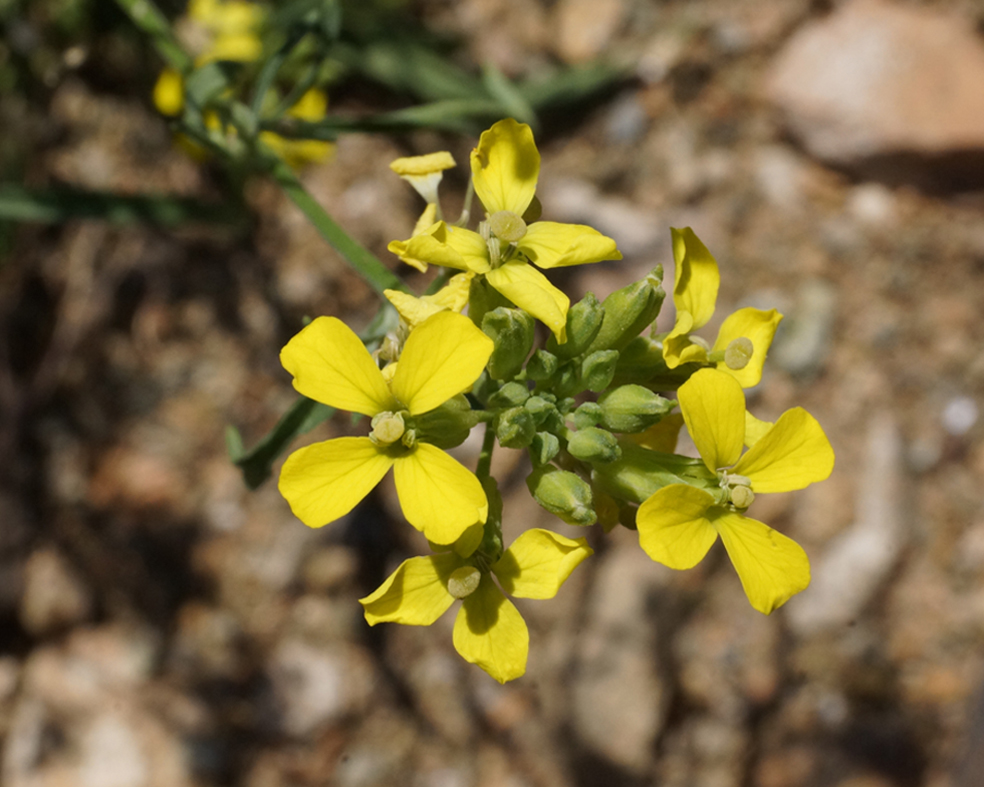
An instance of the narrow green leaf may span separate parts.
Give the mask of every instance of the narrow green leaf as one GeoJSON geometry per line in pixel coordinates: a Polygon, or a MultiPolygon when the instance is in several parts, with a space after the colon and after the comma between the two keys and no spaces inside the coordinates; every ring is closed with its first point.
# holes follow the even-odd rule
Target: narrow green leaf
{"type": "Polygon", "coordinates": [[[536,130],[537,120],[535,111],[514,83],[509,80],[493,63],[489,62],[483,66],[483,83],[490,95],[501,103],[504,115],[511,116],[517,120],[528,123],[536,130]]]}
{"type": "Polygon", "coordinates": [[[176,40],[168,20],[152,0],[117,0],[118,4],[136,26],[150,37],[155,47],[166,62],[174,69],[186,74],[193,66],[193,61],[176,40]]]}

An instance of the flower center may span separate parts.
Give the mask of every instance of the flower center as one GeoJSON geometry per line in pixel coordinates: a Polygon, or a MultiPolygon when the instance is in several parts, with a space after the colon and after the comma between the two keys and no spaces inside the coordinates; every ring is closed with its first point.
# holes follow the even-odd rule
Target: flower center
{"type": "Polygon", "coordinates": [[[501,210],[491,215],[488,220],[491,231],[498,238],[507,243],[516,243],[524,237],[527,231],[526,222],[518,215],[508,210],[501,210]]]}
{"type": "Polygon", "coordinates": [[[750,479],[744,476],[735,474],[731,474],[726,471],[720,471],[720,486],[727,493],[728,499],[736,508],[742,510],[746,509],[753,503],[755,496],[752,489],[750,479]]]}
{"type": "Polygon", "coordinates": [[[401,414],[388,411],[384,411],[373,417],[371,421],[372,430],[369,438],[378,445],[390,445],[398,441],[404,436],[405,424],[401,414]]]}
{"type": "Polygon", "coordinates": [[[754,344],[746,337],[738,337],[731,342],[725,350],[724,359],[725,363],[729,369],[738,370],[745,368],[750,361],[754,351],[754,344]]]}
{"type": "Polygon", "coordinates": [[[477,568],[470,566],[457,568],[450,576],[447,587],[449,592],[454,598],[462,599],[470,595],[476,591],[480,583],[481,577],[481,573],[477,568]]]}

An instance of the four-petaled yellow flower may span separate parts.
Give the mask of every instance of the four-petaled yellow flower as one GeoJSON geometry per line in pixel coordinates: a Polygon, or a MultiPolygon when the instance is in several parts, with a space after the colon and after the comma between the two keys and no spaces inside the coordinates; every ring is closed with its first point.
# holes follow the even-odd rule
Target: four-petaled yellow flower
{"type": "Polygon", "coordinates": [[[674,327],[663,341],[663,358],[670,369],[689,362],[708,362],[710,353],[720,357],[715,362],[716,368],[731,375],[746,389],[760,382],[765,359],[782,315],[775,310],[764,311],[753,308],[738,309],[723,322],[713,346],[708,348],[701,338],[689,335],[706,324],[714,314],[720,279],[717,262],[690,227],[681,229],[671,228],[675,269],[673,297],[676,314],[674,327]]]}
{"type": "Polygon", "coordinates": [[[434,294],[417,297],[398,290],[384,290],[384,295],[396,309],[402,319],[411,329],[434,314],[446,310],[460,314],[468,303],[472,274],[465,272],[451,277],[447,284],[434,294]]]}
{"type": "Polygon", "coordinates": [[[684,420],[707,468],[720,478],[721,490],[718,496],[689,485],[672,484],[657,491],[640,506],[636,519],[641,547],[654,560],[677,570],[696,566],[720,535],[752,606],[767,615],[810,584],[808,557],[799,545],[764,524],[742,515],[757,494],[797,490],[828,477],[834,465],[834,453],[819,423],[801,407],[786,411],[772,427],[746,415],[744,392],[735,378],[714,369],[701,369],[679,388],[678,397],[684,420]],[[750,450],[741,455],[745,443],[751,443],[750,450]]]}
{"type": "Polygon", "coordinates": [[[451,544],[473,524],[486,522],[488,502],[477,477],[442,450],[418,439],[414,419],[431,411],[469,388],[480,375],[493,350],[493,342],[466,317],[447,310],[430,316],[409,334],[394,375],[388,382],[358,337],[341,321],[332,317],[319,317],[290,340],[281,353],[282,364],[293,376],[294,388],[315,401],[372,417],[370,437],[340,437],[298,449],[287,459],[280,474],[279,488],[297,517],[310,527],[320,527],[346,514],[375,487],[392,465],[401,506],[408,521],[435,544],[451,544]]]}
{"type": "Polygon", "coordinates": [[[528,628],[519,612],[502,592],[520,598],[546,599],[554,597],[576,566],[593,553],[584,538],[573,540],[543,529],[532,529],[519,536],[497,561],[491,564],[479,552],[465,558],[453,551],[408,559],[374,592],[361,600],[368,623],[394,622],[410,625],[430,625],[440,618],[458,598],[464,601],[457,614],[453,634],[453,645],[464,659],[479,666],[501,684],[525,674],[529,645],[528,628]]]}
{"type": "Polygon", "coordinates": [[[534,204],[540,161],[530,127],[509,118],[498,122],[482,134],[478,146],[471,153],[472,179],[475,191],[488,214],[477,232],[440,222],[406,241],[393,241],[388,248],[405,262],[419,268],[427,264],[435,264],[483,275],[491,286],[515,304],[546,324],[561,343],[566,341],[565,329],[570,300],[530,263],[545,269],[621,259],[615,241],[588,226],[539,221],[528,212],[534,204]]]}

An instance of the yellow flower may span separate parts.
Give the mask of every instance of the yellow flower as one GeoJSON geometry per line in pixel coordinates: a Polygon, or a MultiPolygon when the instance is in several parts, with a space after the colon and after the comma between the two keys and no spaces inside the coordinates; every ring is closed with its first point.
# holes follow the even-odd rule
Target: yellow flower
{"type": "Polygon", "coordinates": [[[490,565],[481,553],[465,558],[453,551],[405,560],[376,591],[361,600],[368,623],[394,622],[410,625],[430,625],[442,616],[458,598],[464,600],[455,620],[453,646],[465,660],[479,666],[501,684],[525,674],[529,645],[529,631],[520,613],[502,591],[519,598],[545,599],[554,597],[574,569],[593,552],[584,539],[570,539],[542,529],[530,529],[516,539],[497,561],[490,565]]]}
{"type": "Polygon", "coordinates": [[[540,158],[529,126],[506,118],[482,134],[478,146],[471,153],[472,179],[475,191],[488,213],[477,232],[439,222],[423,233],[404,241],[394,241],[387,248],[408,263],[431,263],[484,275],[491,286],[515,304],[548,325],[560,343],[566,341],[565,330],[569,299],[530,263],[546,269],[622,258],[614,241],[590,227],[542,221],[527,223],[527,213],[534,201],[540,166],[540,158]]]}
{"type": "Polygon", "coordinates": [[[674,327],[663,341],[663,358],[671,370],[684,363],[695,362],[705,363],[714,358],[716,368],[736,378],[744,389],[760,383],[764,361],[782,315],[775,310],[765,311],[745,307],[730,315],[723,323],[713,346],[709,348],[700,338],[691,336],[691,332],[703,327],[713,316],[720,282],[718,267],[714,258],[690,227],[679,230],[671,227],[675,265],[675,280],[673,294],[676,316],[674,327]]]}
{"type": "MultiPolygon", "coordinates": [[[[287,161],[290,166],[296,169],[308,163],[316,163],[325,160],[334,150],[334,143],[312,139],[286,139],[273,132],[261,132],[260,138],[264,144],[287,161]]],[[[327,96],[320,89],[310,89],[287,111],[287,115],[304,121],[315,122],[322,120],[327,112],[327,96]]]]}
{"type": "Polygon", "coordinates": [[[486,520],[488,509],[487,499],[477,478],[453,458],[435,446],[417,439],[415,418],[433,410],[470,387],[488,362],[494,343],[467,318],[451,312],[439,312],[423,322],[410,334],[391,380],[386,379],[358,337],[340,320],[330,317],[317,318],[287,343],[281,354],[282,365],[293,375],[294,388],[304,395],[328,405],[372,417],[372,431],[369,437],[343,437],[310,445],[290,454],[281,471],[279,488],[296,516],[309,526],[318,528],[350,512],[393,466],[398,495],[406,519],[431,541],[442,545],[454,542],[468,527],[486,520]]]}
{"type": "Polygon", "coordinates": [[[828,477],[834,465],[834,453],[819,423],[801,407],[786,411],[773,426],[747,416],[743,391],[736,379],[711,368],[697,371],[677,392],[683,417],[706,467],[720,479],[721,491],[717,496],[698,488],[676,483],[656,491],[639,508],[636,521],[642,549],[654,560],[677,570],[696,566],[720,535],[752,606],[767,615],[810,584],[808,557],[798,544],[760,522],[742,515],[757,494],[797,490],[828,477]],[[741,456],[744,442],[752,443],[751,448],[741,456]]]}
{"type": "Polygon", "coordinates": [[[468,302],[471,281],[473,274],[467,272],[454,275],[444,287],[434,294],[417,297],[401,291],[393,290],[384,290],[384,295],[396,309],[407,326],[412,329],[432,315],[445,310],[460,314],[468,302]]]}
{"type": "Polygon", "coordinates": [[[417,192],[422,196],[429,205],[438,203],[438,188],[443,176],[443,171],[455,167],[455,162],[451,154],[445,150],[421,156],[404,157],[394,160],[390,165],[391,170],[412,185],[417,192]]]}
{"type": "Polygon", "coordinates": [[[268,11],[261,5],[243,0],[190,0],[187,15],[192,21],[204,29],[207,41],[196,62],[200,65],[204,63],[221,60],[240,62],[252,62],[259,59],[262,53],[262,43],[259,33],[268,11]]]}

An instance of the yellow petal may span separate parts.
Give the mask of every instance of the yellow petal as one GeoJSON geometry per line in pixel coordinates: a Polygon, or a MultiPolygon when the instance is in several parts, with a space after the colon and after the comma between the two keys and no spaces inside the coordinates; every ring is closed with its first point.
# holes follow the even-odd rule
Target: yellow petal
{"type": "Polygon", "coordinates": [[[605,260],[621,260],[622,256],[618,249],[615,241],[589,226],[542,221],[538,221],[529,225],[526,233],[517,245],[518,250],[526,255],[529,260],[541,268],[551,268],[593,263],[605,260]]]}
{"type": "Polygon", "coordinates": [[[734,472],[749,478],[755,493],[783,492],[801,489],[812,483],[826,479],[832,471],[834,464],[834,451],[817,420],[802,408],[793,408],[782,415],[771,429],[758,440],[734,467],[734,472]]]}
{"type": "Polygon", "coordinates": [[[159,76],[153,90],[153,101],[158,110],[163,114],[170,117],[176,117],[182,113],[184,105],[184,93],[183,78],[180,73],[172,69],[164,69],[159,76]]]}
{"type": "Polygon", "coordinates": [[[247,63],[258,60],[262,54],[263,47],[262,41],[255,32],[242,32],[218,35],[212,42],[209,48],[197,62],[198,66],[206,62],[227,61],[247,63]]]}
{"type": "Polygon", "coordinates": [[[805,589],[810,583],[809,561],[803,549],[792,540],[758,521],[724,509],[715,509],[714,525],[719,532],[751,605],[763,614],[769,614],[797,593],[805,589]]]}
{"type": "MultiPolygon", "coordinates": [[[[436,211],[437,207],[435,203],[428,203],[425,207],[415,224],[412,236],[416,236],[422,234],[437,222],[436,211]]],[[[426,264],[422,271],[426,273],[426,264]]]]}
{"type": "Polygon", "coordinates": [[[671,228],[675,266],[674,303],[678,312],[686,311],[692,315],[693,322],[690,330],[696,330],[706,324],[714,313],[720,278],[717,264],[714,258],[692,230],[688,227],[681,230],[671,228]]]}
{"type": "Polygon", "coordinates": [[[517,538],[491,569],[499,580],[505,592],[515,597],[540,599],[553,598],[574,569],[585,559],[594,553],[584,538],[570,539],[544,529],[530,529],[517,538]]]}
{"type": "Polygon", "coordinates": [[[428,263],[468,271],[468,265],[460,253],[446,243],[448,233],[444,222],[437,222],[420,233],[416,227],[412,237],[405,241],[396,240],[389,243],[386,249],[399,257],[401,261],[423,272],[427,271],[428,263]]]}
{"type": "Polygon", "coordinates": [[[641,433],[632,435],[626,435],[625,438],[647,449],[663,453],[674,453],[677,445],[679,432],[684,422],[681,413],[671,413],[654,425],[641,433]]]}
{"type": "Polygon", "coordinates": [[[489,215],[505,209],[522,217],[531,202],[535,192],[540,166],[540,156],[536,148],[531,128],[510,118],[499,121],[481,135],[478,147],[471,152],[472,177],[476,193],[489,215]]]}
{"type": "Polygon", "coordinates": [[[288,111],[287,115],[306,121],[315,122],[323,119],[326,113],[328,103],[326,94],[318,89],[312,88],[305,92],[301,97],[288,111]]]}
{"type": "Polygon", "coordinates": [[[465,599],[455,621],[453,640],[456,651],[467,661],[480,667],[501,684],[519,677],[525,673],[529,647],[529,632],[524,620],[513,604],[506,599],[488,575],[483,575],[479,588],[465,599]]]}
{"type": "Polygon", "coordinates": [[[687,311],[677,311],[674,327],[663,341],[663,357],[669,369],[673,369],[684,363],[703,362],[707,361],[707,353],[705,348],[700,344],[693,342],[690,337],[690,332],[694,327],[693,316],[687,311]]]}
{"type": "Polygon", "coordinates": [[[443,288],[433,295],[424,296],[424,300],[446,308],[452,312],[461,313],[469,301],[471,282],[475,275],[470,272],[465,272],[454,275],[443,288]]]}
{"type": "Polygon", "coordinates": [[[412,526],[423,532],[427,539],[438,544],[446,545],[455,542],[471,526],[478,522],[485,522],[488,512],[488,504],[484,491],[475,475],[442,450],[426,443],[418,443],[415,449],[395,460],[394,474],[397,491],[404,515],[412,526]]]}
{"type": "Polygon", "coordinates": [[[548,326],[561,344],[566,342],[566,320],[570,302],[568,297],[560,290],[550,283],[546,277],[532,266],[523,261],[513,260],[488,273],[486,277],[489,284],[516,305],[548,326]]]}
{"type": "Polygon", "coordinates": [[[489,254],[487,244],[480,234],[464,228],[452,227],[447,227],[445,241],[449,247],[461,255],[465,269],[474,273],[485,273],[490,270],[489,254]]]}
{"type": "Polygon", "coordinates": [[[466,317],[449,311],[441,311],[428,318],[412,331],[405,344],[391,387],[394,394],[409,410],[412,415],[426,413],[471,387],[486,365],[494,347],[494,342],[466,317]]]}
{"type": "Polygon", "coordinates": [[[396,403],[378,367],[357,335],[340,320],[333,317],[319,317],[294,336],[282,350],[280,356],[282,365],[294,377],[293,384],[297,391],[310,398],[334,407],[371,416],[396,407],[396,403]]]}
{"type": "Polygon", "coordinates": [[[744,440],[746,447],[751,448],[773,427],[773,423],[759,419],[746,410],[745,417],[745,438],[744,440]]]}
{"type": "Polygon", "coordinates": [[[701,369],[679,388],[678,395],[681,410],[689,432],[705,464],[712,472],[732,465],[739,459],[744,441],[745,417],[745,396],[739,384],[733,377],[713,369],[701,369]]]}
{"type": "Polygon", "coordinates": [[[417,557],[406,560],[383,583],[377,590],[360,601],[364,608],[365,620],[372,626],[382,622],[393,622],[408,625],[432,625],[456,600],[447,590],[447,582],[452,572],[463,564],[462,560],[452,552],[423,557],[417,557]]]}
{"type": "Polygon", "coordinates": [[[707,517],[707,512],[714,503],[714,499],[708,492],[683,484],[672,484],[657,491],[639,506],[636,521],[641,547],[653,560],[675,569],[689,569],[696,565],[706,554],[717,538],[717,532],[707,517]]]}
{"type": "Polygon", "coordinates": [[[281,471],[278,488],[296,516],[309,527],[321,527],[347,514],[375,487],[393,463],[393,459],[380,451],[368,437],[343,437],[313,444],[297,450],[288,457],[281,471]]]}
{"type": "Polygon", "coordinates": [[[764,311],[752,308],[743,308],[728,316],[720,328],[713,350],[726,350],[729,344],[736,339],[744,337],[752,342],[753,350],[751,358],[743,369],[731,370],[723,361],[716,365],[718,369],[731,375],[737,379],[743,388],[748,388],[758,384],[761,380],[763,366],[778,325],[784,317],[776,310],[764,311]]]}
{"type": "Polygon", "coordinates": [[[435,314],[446,309],[446,307],[436,304],[424,298],[419,298],[402,291],[384,289],[384,295],[411,329],[435,314]]]}
{"type": "Polygon", "coordinates": [[[395,160],[389,165],[391,170],[401,177],[410,176],[422,176],[443,171],[455,167],[455,162],[450,152],[440,151],[424,155],[409,157],[402,157],[395,160]]]}

